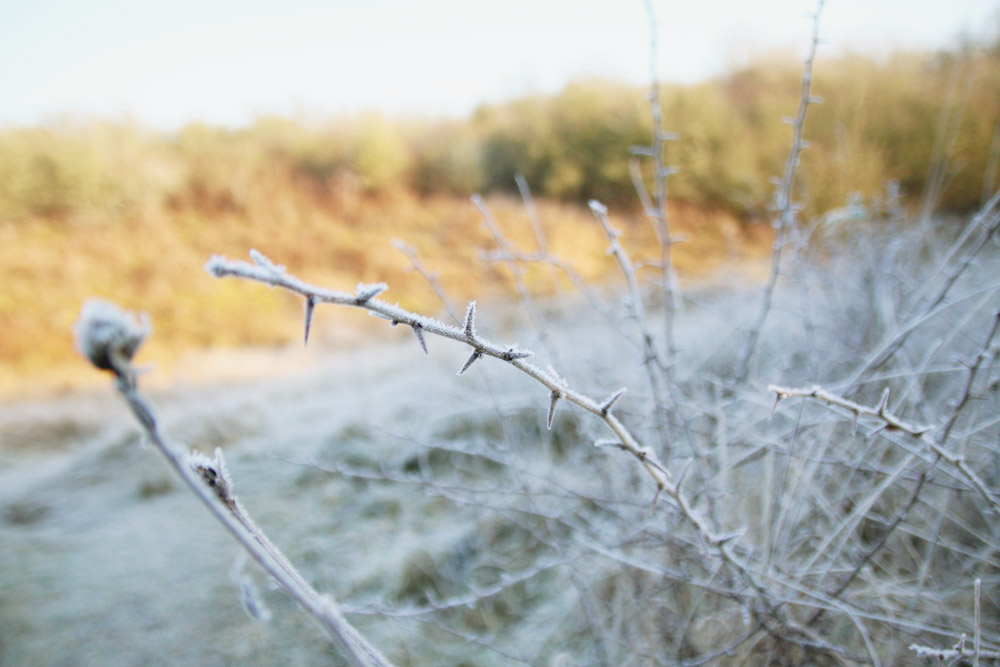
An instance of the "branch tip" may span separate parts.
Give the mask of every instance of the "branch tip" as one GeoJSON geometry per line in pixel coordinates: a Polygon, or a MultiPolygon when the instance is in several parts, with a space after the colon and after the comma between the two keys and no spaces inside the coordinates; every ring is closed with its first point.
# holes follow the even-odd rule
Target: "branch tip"
{"type": "Polygon", "coordinates": [[[151,332],[151,322],[147,313],[139,315],[125,311],[112,302],[92,298],[85,303],[74,329],[77,349],[98,369],[111,371],[129,386],[134,383],[135,372],[131,365],[131,361],[141,345],[151,332]]]}
{"type": "Polygon", "coordinates": [[[588,202],[588,205],[595,216],[606,216],[608,212],[607,207],[602,203],[595,199],[593,199],[588,202]]]}
{"type": "Polygon", "coordinates": [[[227,261],[225,257],[221,255],[212,255],[204,267],[206,271],[214,277],[220,278],[226,275],[226,265],[227,261]]]}
{"type": "Polygon", "coordinates": [[[592,443],[593,447],[598,448],[613,447],[621,449],[624,449],[624,445],[622,444],[620,440],[608,439],[599,439],[592,443]]]}

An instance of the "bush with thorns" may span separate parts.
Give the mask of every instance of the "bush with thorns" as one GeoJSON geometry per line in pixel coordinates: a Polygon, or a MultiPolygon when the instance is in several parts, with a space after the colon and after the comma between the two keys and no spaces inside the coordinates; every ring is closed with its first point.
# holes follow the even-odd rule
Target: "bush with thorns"
{"type": "Polygon", "coordinates": [[[477,304],[458,310],[412,248],[402,246],[417,270],[430,280],[455,322],[448,324],[379,299],[388,286],[359,284],[352,292],[311,285],[254,249],[249,262],[213,257],[205,267],[212,275],[262,283],[302,297],[306,342],[316,307],[330,305],[361,309],[411,331],[426,354],[434,336],[469,349],[457,375],[493,362],[524,374],[537,386],[538,409],[509,414],[499,436],[480,429],[432,442],[415,464],[309,461],[315,471],[387,486],[416,484],[449,502],[491,517],[490,535],[470,538],[461,558],[417,568],[400,600],[339,603],[319,593],[272,543],[238,501],[220,449],[213,458],[185,451],[162,432],[151,404],[141,395],[131,360],[150,328],[109,304],[88,304],[77,327],[79,346],[97,367],[114,372],[118,388],[146,433],[189,487],[272,577],[318,620],[348,664],[385,665],[401,648],[375,645],[346,620],[345,614],[423,623],[509,663],[571,660],[577,664],[834,663],[873,664],[1000,661],[1000,340],[1000,255],[994,247],[1000,227],[1000,191],[958,231],[927,219],[907,221],[893,187],[881,202],[856,202],[840,216],[800,221],[795,181],[812,93],[814,34],[785,172],[777,184],[773,220],[776,233],[770,276],[762,292],[682,294],[672,267],[665,144],[656,83],[649,94],[656,128],[651,145],[633,148],[632,168],[639,196],[661,244],[660,265],[638,269],[606,206],[590,202],[625,282],[621,304],[581,285],[590,303],[610,324],[609,359],[590,360],[597,376],[572,377],[583,364],[567,361],[576,344],[574,331],[560,331],[523,276],[536,263],[577,283],[571,262],[550,255],[524,180],[518,181],[538,238],[538,248],[520,249],[508,240],[481,198],[474,199],[499,248],[490,258],[508,267],[537,334],[538,355],[516,344],[493,343],[477,327],[477,304]],[[548,465],[515,443],[546,438],[544,429],[553,430],[548,465]],[[538,584],[554,577],[569,584],[572,594],[538,584]],[[486,581],[474,572],[488,566],[501,572],[486,581]],[[514,628],[527,618],[536,632],[531,637],[514,628]]]}

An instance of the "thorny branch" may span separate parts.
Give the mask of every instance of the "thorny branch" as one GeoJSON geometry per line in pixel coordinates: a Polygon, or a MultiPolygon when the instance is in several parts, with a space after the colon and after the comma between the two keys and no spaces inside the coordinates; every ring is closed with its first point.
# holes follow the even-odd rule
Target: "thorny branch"
{"type": "Polygon", "coordinates": [[[803,137],[805,122],[809,106],[821,102],[820,98],[812,96],[811,90],[813,79],[813,66],[819,42],[820,19],[825,0],[820,0],[814,18],[813,33],[809,52],[804,65],[800,102],[795,118],[789,121],[793,127],[793,140],[786,162],[783,177],[779,182],[775,195],[776,216],[774,223],[776,234],[772,252],[772,266],[769,280],[765,288],[763,303],[757,319],[750,331],[750,338],[747,344],[738,378],[741,382],[747,378],[764,324],[770,312],[776,286],[781,270],[783,249],[789,234],[794,230],[800,206],[793,200],[800,155],[810,145],[803,137]]]}
{"type": "MultiPolygon", "coordinates": [[[[775,617],[784,624],[780,607],[773,602],[773,597],[745,560],[737,554],[733,544],[743,533],[717,533],[682,491],[684,476],[672,483],[669,473],[652,450],[642,445],[617,417],[612,409],[623,392],[618,390],[602,401],[595,400],[570,388],[554,371],[544,371],[525,360],[532,354],[515,346],[499,346],[481,337],[475,328],[476,302],[470,303],[463,327],[450,326],[375,298],[386,287],[383,283],[375,286],[359,285],[355,293],[341,292],[311,285],[290,274],[257,251],[252,251],[253,264],[214,256],[205,267],[213,276],[243,278],[286,289],[316,303],[327,303],[360,308],[382,318],[465,344],[474,349],[459,374],[483,356],[490,356],[508,363],[545,386],[550,391],[549,422],[557,401],[564,399],[599,417],[617,437],[614,446],[632,455],[653,479],[657,488],[652,507],[662,493],[675,502],[686,522],[694,528],[703,543],[737,573],[759,599],[765,617],[775,617]]],[[[608,444],[607,440],[594,444],[608,444]]]]}
{"type": "Polygon", "coordinates": [[[225,465],[221,450],[217,449],[214,460],[198,452],[188,452],[171,441],[162,431],[157,416],[147,400],[138,390],[135,370],[131,365],[132,358],[150,331],[148,319],[138,326],[132,317],[109,302],[91,301],[85,305],[76,329],[78,347],[99,369],[112,371],[116,377],[116,388],[131,410],[151,443],[160,451],[180,478],[257,562],[306,610],[321,624],[348,663],[356,667],[388,667],[392,664],[344,618],[338,604],[328,595],[321,595],[310,585],[256,524],[233,493],[233,485],[225,465]]]}
{"type": "Polygon", "coordinates": [[[859,415],[876,417],[884,423],[883,428],[907,433],[928,446],[935,456],[935,461],[942,459],[959,471],[968,484],[1000,515],[1000,499],[984,480],[969,466],[964,457],[949,450],[946,446],[959,415],[973,397],[973,386],[979,370],[1000,327],[1000,310],[994,316],[989,332],[979,350],[967,365],[968,371],[963,391],[946,421],[937,429],[938,435],[931,439],[930,434],[936,430],[929,426],[918,426],[905,422],[889,411],[887,407],[889,395],[888,389],[884,391],[878,406],[874,408],[862,405],[831,393],[819,387],[796,389],[771,385],[768,390],[776,394],[774,410],[782,400],[792,397],[812,398],[828,404],[846,409],[853,413],[856,421],[859,415]]]}
{"type": "Polygon", "coordinates": [[[553,372],[543,370],[525,360],[533,354],[516,346],[501,346],[484,339],[475,328],[476,302],[470,303],[463,327],[455,327],[409,311],[374,297],[387,287],[383,284],[373,286],[359,285],[355,294],[335,291],[311,285],[287,273],[284,268],[276,265],[259,252],[251,251],[255,263],[229,260],[215,255],[205,267],[215,277],[237,277],[256,281],[291,291],[316,304],[327,303],[362,308],[397,325],[406,325],[425,334],[433,334],[469,345],[474,350],[458,374],[463,373],[476,361],[485,356],[493,357],[507,362],[548,388],[553,406],[559,399],[564,399],[601,418],[620,440],[622,449],[635,457],[657,484],[657,494],[669,488],[669,474],[653,451],[641,445],[632,434],[606,405],[606,401],[600,402],[572,389],[553,372]]]}

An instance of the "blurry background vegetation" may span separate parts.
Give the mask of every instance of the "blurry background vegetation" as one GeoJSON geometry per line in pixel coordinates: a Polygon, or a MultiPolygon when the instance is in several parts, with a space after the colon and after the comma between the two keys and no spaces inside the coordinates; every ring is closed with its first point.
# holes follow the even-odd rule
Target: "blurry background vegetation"
{"type": "MultiPolygon", "coordinates": [[[[359,281],[388,281],[390,299],[432,313],[439,307],[423,280],[405,274],[410,262],[390,244],[397,237],[413,245],[459,299],[487,294],[504,279],[500,268],[482,261],[477,249],[490,247],[490,238],[467,196],[486,192],[506,233],[533,249],[527,216],[516,196],[515,174],[523,173],[536,195],[554,254],[580,261],[584,277],[597,278],[608,269],[602,237],[584,205],[592,197],[607,203],[637,254],[657,255],[630,180],[628,146],[650,143],[651,122],[646,88],[582,79],[551,96],[536,96],[482,107],[465,120],[392,119],[373,114],[321,119],[265,117],[239,130],[191,123],[176,133],[156,132],[127,121],[65,119],[34,127],[0,129],[0,335],[0,387],[23,389],[26,379],[77,366],[69,331],[84,298],[101,295],[153,315],[160,359],[197,347],[284,344],[299,337],[296,300],[276,293],[208,277],[201,267],[213,252],[241,258],[255,246],[308,281],[349,290],[359,281]]],[[[824,101],[811,109],[798,199],[806,204],[805,216],[819,216],[859,197],[877,207],[891,181],[899,183],[907,205],[917,208],[930,196],[937,210],[960,213],[974,210],[998,184],[997,159],[1000,152],[1000,44],[987,47],[969,45],[938,53],[899,53],[880,61],[854,55],[818,61],[814,90],[824,101]]],[[[662,87],[665,124],[679,139],[667,145],[667,162],[679,169],[669,182],[673,222],[688,240],[677,248],[678,269],[688,281],[709,275],[725,262],[765,256],[769,246],[768,206],[790,142],[790,127],[781,121],[797,108],[802,66],[793,59],[774,56],[701,85],[662,87]]]]}

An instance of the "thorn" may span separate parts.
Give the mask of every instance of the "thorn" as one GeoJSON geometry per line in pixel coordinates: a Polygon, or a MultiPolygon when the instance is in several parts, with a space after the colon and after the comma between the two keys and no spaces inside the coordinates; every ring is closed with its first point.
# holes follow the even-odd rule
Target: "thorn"
{"type": "Polygon", "coordinates": [[[471,301],[467,309],[464,327],[464,332],[467,338],[474,340],[476,336],[475,325],[476,305],[476,301],[471,301]]]}
{"type": "Polygon", "coordinates": [[[685,480],[685,479],[691,468],[693,463],[693,459],[689,459],[685,465],[675,485],[676,489],[680,490],[685,480]]]}
{"type": "Polygon", "coordinates": [[[255,249],[251,249],[249,252],[251,258],[257,266],[268,270],[276,274],[285,273],[286,267],[276,264],[261,252],[255,249]]]}
{"type": "Polygon", "coordinates": [[[663,485],[658,483],[656,492],[653,499],[651,507],[651,513],[655,511],[657,506],[658,500],[664,489],[663,485]]]}
{"type": "Polygon", "coordinates": [[[551,399],[547,419],[547,429],[551,430],[557,403],[562,396],[558,390],[555,390],[550,393],[551,399]]]}
{"type": "Polygon", "coordinates": [[[626,391],[626,387],[622,387],[607,398],[602,404],[600,409],[602,415],[606,416],[611,409],[626,391]]]}
{"type": "Polygon", "coordinates": [[[856,436],[858,431],[859,412],[855,411],[854,413],[852,427],[852,436],[856,436]]]}
{"type": "Polygon", "coordinates": [[[304,309],[304,345],[307,345],[308,343],[315,306],[315,299],[311,296],[306,298],[304,309]]]}
{"type": "Polygon", "coordinates": [[[719,546],[722,546],[743,536],[746,530],[738,530],[719,536],[713,536],[712,541],[719,546]]]}
{"type": "Polygon", "coordinates": [[[503,356],[504,361],[513,361],[519,359],[527,358],[533,356],[533,353],[529,351],[518,350],[516,345],[509,348],[508,349],[503,356]]]}
{"type": "Polygon", "coordinates": [[[773,404],[772,408],[770,412],[769,419],[773,418],[775,414],[779,404],[785,397],[782,393],[776,392],[775,400],[773,404]]]}
{"type": "Polygon", "coordinates": [[[484,355],[480,349],[476,349],[456,375],[460,375],[459,376],[465,373],[472,364],[484,355]]]}
{"type": "Polygon", "coordinates": [[[423,331],[422,325],[418,323],[412,324],[412,328],[425,354],[429,354],[428,349],[423,331]]]}
{"type": "Polygon", "coordinates": [[[622,443],[618,440],[610,439],[601,439],[593,442],[593,446],[596,448],[613,447],[617,448],[622,449],[623,447],[622,443]]]}
{"type": "Polygon", "coordinates": [[[387,283],[380,283],[368,284],[358,283],[355,294],[357,305],[364,305],[370,300],[388,289],[387,283]]]}
{"type": "Polygon", "coordinates": [[[890,391],[889,387],[886,387],[883,392],[879,402],[878,408],[878,412],[880,416],[884,416],[886,412],[889,398],[890,391]]]}

